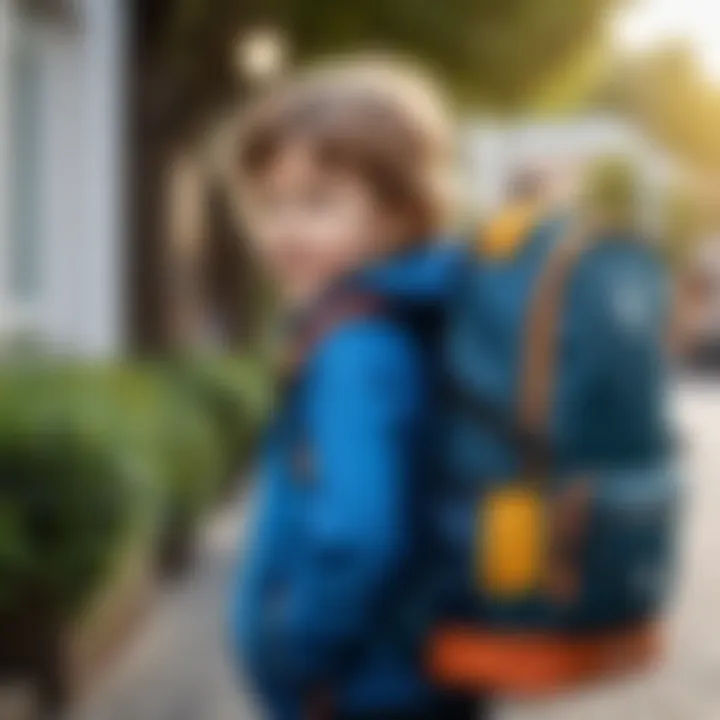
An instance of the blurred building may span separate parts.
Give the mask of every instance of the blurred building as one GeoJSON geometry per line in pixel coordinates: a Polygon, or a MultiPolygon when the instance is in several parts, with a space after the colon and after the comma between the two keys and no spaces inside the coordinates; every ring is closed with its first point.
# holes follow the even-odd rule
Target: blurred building
{"type": "Polygon", "coordinates": [[[120,251],[123,231],[122,153],[123,97],[123,0],[0,0],[0,332],[4,341],[20,340],[82,355],[101,356],[114,353],[123,342],[123,259],[120,251]]]}
{"type": "Polygon", "coordinates": [[[679,171],[670,157],[630,124],[613,117],[580,116],[555,120],[528,120],[512,123],[477,122],[467,127],[463,149],[466,166],[465,173],[470,194],[469,200],[480,212],[491,211],[502,203],[510,180],[518,171],[531,167],[543,169],[557,194],[570,196],[582,185],[582,177],[588,165],[601,158],[609,156],[623,156],[636,168],[642,183],[643,206],[641,210],[645,223],[656,232],[662,221],[664,196],[675,180],[679,171]]]}

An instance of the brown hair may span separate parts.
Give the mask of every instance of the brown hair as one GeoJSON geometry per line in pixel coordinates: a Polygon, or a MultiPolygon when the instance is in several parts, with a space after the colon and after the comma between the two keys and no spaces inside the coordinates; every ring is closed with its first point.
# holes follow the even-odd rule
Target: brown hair
{"type": "Polygon", "coordinates": [[[387,61],[353,61],[310,71],[292,80],[258,102],[248,113],[242,126],[238,162],[241,180],[247,182],[264,170],[287,144],[295,140],[308,141],[322,162],[360,174],[386,206],[409,220],[409,240],[425,239],[440,229],[445,219],[447,194],[445,185],[450,154],[450,127],[443,103],[435,89],[426,79],[406,67],[387,61]]]}

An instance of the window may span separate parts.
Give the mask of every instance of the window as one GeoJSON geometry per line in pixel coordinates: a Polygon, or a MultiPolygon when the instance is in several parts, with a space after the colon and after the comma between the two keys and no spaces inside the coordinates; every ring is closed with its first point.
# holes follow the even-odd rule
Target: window
{"type": "Polygon", "coordinates": [[[37,49],[31,37],[19,34],[11,50],[9,83],[10,159],[10,189],[8,254],[6,260],[8,291],[10,301],[24,311],[38,299],[40,289],[40,225],[41,215],[39,199],[41,175],[40,162],[40,137],[41,107],[40,64],[37,49]]]}

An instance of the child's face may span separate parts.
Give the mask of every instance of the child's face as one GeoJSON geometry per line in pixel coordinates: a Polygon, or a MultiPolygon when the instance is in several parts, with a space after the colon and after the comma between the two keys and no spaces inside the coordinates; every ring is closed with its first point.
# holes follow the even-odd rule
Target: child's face
{"type": "Polygon", "coordinates": [[[369,187],[358,177],[349,172],[323,167],[306,143],[296,142],[281,150],[269,166],[252,182],[250,224],[254,244],[265,267],[277,285],[286,303],[298,305],[308,303],[342,275],[371,261],[391,238],[392,230],[390,219],[369,187]]]}

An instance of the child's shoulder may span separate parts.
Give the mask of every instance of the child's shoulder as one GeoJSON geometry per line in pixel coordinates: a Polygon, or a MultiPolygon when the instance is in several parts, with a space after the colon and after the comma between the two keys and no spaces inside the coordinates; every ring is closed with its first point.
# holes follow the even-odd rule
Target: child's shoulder
{"type": "Polygon", "coordinates": [[[311,382],[337,386],[363,386],[371,377],[373,382],[380,376],[400,385],[419,387],[425,364],[424,352],[421,344],[412,331],[399,318],[380,312],[346,319],[325,336],[318,345],[311,364],[311,382]]]}
{"type": "Polygon", "coordinates": [[[322,367],[338,365],[347,366],[385,361],[401,364],[420,359],[421,347],[412,330],[399,318],[381,310],[360,316],[349,318],[340,323],[327,334],[318,345],[316,356],[317,364],[322,367]]]}

